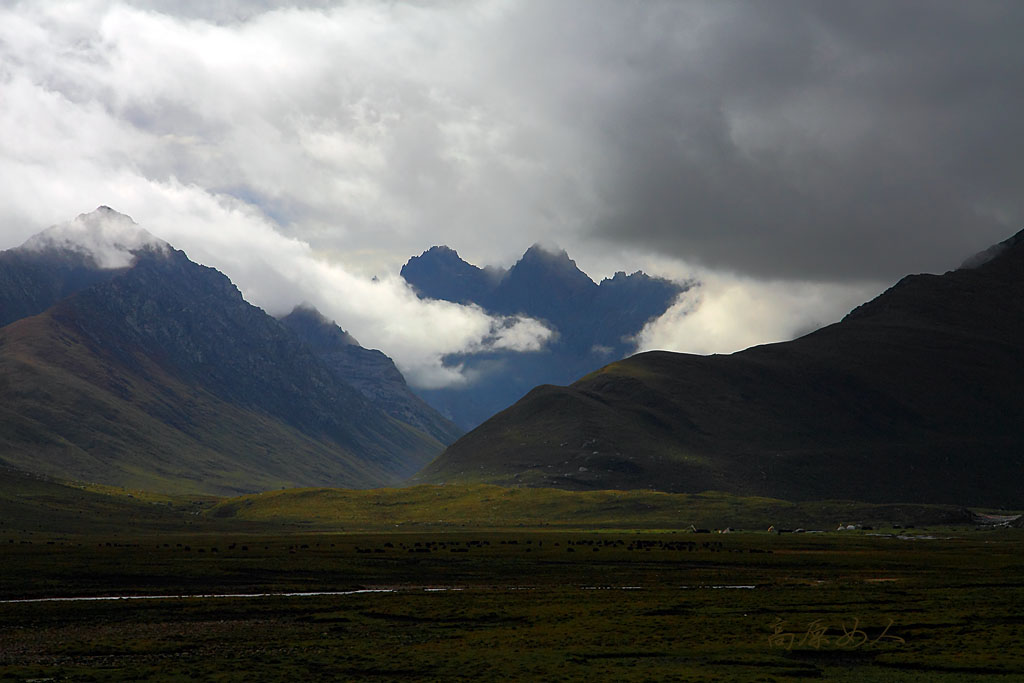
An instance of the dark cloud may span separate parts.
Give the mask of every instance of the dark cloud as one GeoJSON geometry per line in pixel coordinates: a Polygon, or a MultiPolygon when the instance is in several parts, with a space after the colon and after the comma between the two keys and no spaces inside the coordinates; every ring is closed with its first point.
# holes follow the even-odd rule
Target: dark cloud
{"type": "Polygon", "coordinates": [[[591,119],[607,151],[601,178],[604,209],[598,233],[612,240],[647,246],[682,258],[759,275],[820,278],[892,278],[906,271],[956,265],[966,253],[1018,230],[1024,213],[1020,190],[1024,183],[1024,90],[1018,86],[1024,62],[1024,5],[1017,3],[833,2],[712,3],[702,7],[700,31],[689,29],[690,6],[662,6],[656,23],[638,15],[631,24],[634,40],[627,86],[591,119]]]}

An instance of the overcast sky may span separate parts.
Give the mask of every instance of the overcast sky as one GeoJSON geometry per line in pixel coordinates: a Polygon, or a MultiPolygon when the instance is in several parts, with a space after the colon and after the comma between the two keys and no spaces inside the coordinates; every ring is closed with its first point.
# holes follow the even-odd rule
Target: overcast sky
{"type": "Polygon", "coordinates": [[[395,278],[402,262],[435,244],[449,244],[476,265],[510,265],[535,241],[563,246],[594,279],[637,268],[678,278],[696,275],[705,283],[641,336],[641,346],[710,353],[792,336],[833,320],[908,272],[941,272],[1024,227],[1024,3],[987,1],[640,2],[591,0],[267,3],[219,1],[57,2],[0,2],[0,249],[16,246],[37,231],[104,204],[131,215],[144,228],[229,275],[251,301],[277,314],[304,300],[315,304],[368,346],[383,348],[420,386],[459,381],[458,372],[439,367],[440,354],[492,343],[530,349],[543,341],[545,331],[527,321],[493,321],[477,311],[419,303],[395,278]]]}

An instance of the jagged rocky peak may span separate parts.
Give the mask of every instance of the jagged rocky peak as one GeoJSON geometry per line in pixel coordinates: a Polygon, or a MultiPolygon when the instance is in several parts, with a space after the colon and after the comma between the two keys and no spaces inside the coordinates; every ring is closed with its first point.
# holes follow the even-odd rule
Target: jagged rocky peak
{"type": "Polygon", "coordinates": [[[616,271],[612,278],[605,278],[601,283],[608,282],[620,283],[634,280],[648,280],[653,279],[641,270],[638,270],[628,275],[623,271],[616,271]]]}
{"type": "Polygon", "coordinates": [[[600,282],[599,287],[604,296],[638,296],[645,300],[655,297],[663,300],[666,307],[670,305],[675,296],[696,284],[695,280],[675,281],[663,277],[648,275],[640,269],[628,275],[623,271],[618,271],[610,278],[605,278],[600,282]]]}
{"type": "Polygon", "coordinates": [[[97,267],[104,269],[116,269],[130,266],[140,251],[170,254],[171,246],[139,226],[131,217],[116,211],[107,206],[101,206],[92,212],[81,214],[71,221],[55,225],[29,238],[19,249],[32,252],[74,252],[91,258],[97,267]]]}
{"type": "Polygon", "coordinates": [[[542,265],[548,268],[582,273],[574,260],[570,258],[566,250],[555,247],[545,246],[539,243],[534,243],[525,253],[517,264],[533,264],[542,265]]]}
{"type": "Polygon", "coordinates": [[[439,260],[445,260],[453,262],[462,260],[457,251],[446,245],[437,245],[429,248],[423,255],[426,256],[428,255],[439,260]]]}
{"type": "Polygon", "coordinates": [[[509,271],[508,277],[514,279],[530,278],[538,283],[557,282],[562,286],[568,286],[571,291],[596,289],[596,283],[585,273],[579,269],[575,261],[571,259],[565,250],[547,247],[535,242],[509,271]]]}
{"type": "Polygon", "coordinates": [[[401,275],[417,292],[422,297],[452,301],[458,303],[476,302],[490,290],[500,276],[496,278],[494,273],[477,267],[463,260],[456,251],[446,246],[434,246],[420,255],[410,258],[401,271],[401,275]]]}
{"type": "Polygon", "coordinates": [[[438,270],[450,272],[475,271],[480,269],[461,258],[457,251],[445,245],[431,247],[418,256],[411,257],[403,268],[401,273],[413,272],[424,270],[438,270]]]}

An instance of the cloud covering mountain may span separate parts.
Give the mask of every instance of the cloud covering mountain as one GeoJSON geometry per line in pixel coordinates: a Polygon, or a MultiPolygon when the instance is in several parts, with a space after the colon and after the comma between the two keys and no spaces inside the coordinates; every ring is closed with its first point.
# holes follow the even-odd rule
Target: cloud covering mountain
{"type": "Polygon", "coordinates": [[[52,226],[28,239],[21,247],[23,251],[42,253],[50,251],[75,252],[92,261],[101,269],[125,268],[131,265],[138,250],[147,248],[160,252],[168,252],[169,245],[140,227],[128,216],[118,213],[105,205],[90,213],[78,215],[74,220],[52,226]]]}
{"type": "Polygon", "coordinates": [[[470,262],[512,265],[524,244],[541,241],[565,247],[594,280],[621,268],[677,278],[705,269],[701,316],[738,326],[729,303],[751,298],[778,316],[753,316],[738,333],[709,335],[710,324],[679,328],[678,319],[665,320],[649,343],[679,350],[731,350],[743,342],[784,338],[839,317],[848,306],[904,272],[940,271],[1018,228],[1022,221],[1024,93],[1015,84],[1024,59],[1024,7],[1015,2],[616,2],[610,1],[389,3],[372,1],[262,3],[99,0],[72,4],[42,1],[0,8],[0,188],[0,248],[15,247],[40,228],[103,202],[126,212],[197,259],[229,274],[249,299],[278,315],[306,299],[369,345],[383,348],[421,386],[462,381],[439,367],[438,357],[485,342],[540,344],[540,328],[506,326],[469,309],[420,302],[396,278],[400,263],[434,243],[454,244],[470,262]]]}

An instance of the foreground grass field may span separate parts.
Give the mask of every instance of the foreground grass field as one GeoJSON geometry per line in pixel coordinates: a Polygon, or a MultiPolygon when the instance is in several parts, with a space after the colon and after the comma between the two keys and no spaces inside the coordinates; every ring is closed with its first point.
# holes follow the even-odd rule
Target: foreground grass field
{"type": "Polygon", "coordinates": [[[1024,681],[1024,530],[983,528],[970,511],[952,507],[867,505],[841,501],[801,504],[709,494],[678,496],[641,492],[572,493],[487,487],[424,487],[387,491],[295,490],[228,499],[186,498],[62,484],[8,472],[0,490],[0,681],[574,680],[791,681],[813,678],[840,681],[1024,681]],[[862,525],[860,530],[773,534],[767,526],[835,529],[839,522],[862,525]],[[754,530],[719,534],[692,531],[728,527],[754,530]]]}
{"type": "Polygon", "coordinates": [[[665,680],[1012,681],[1024,679],[1024,539],[1019,531],[919,532],[905,538],[862,534],[705,534],[621,531],[599,532],[426,532],[285,534],[209,533],[186,535],[6,541],[0,592],[4,600],[82,596],[235,594],[372,590],[381,592],[261,597],[176,597],[147,600],[0,602],[0,680],[474,680],[665,680]]]}

